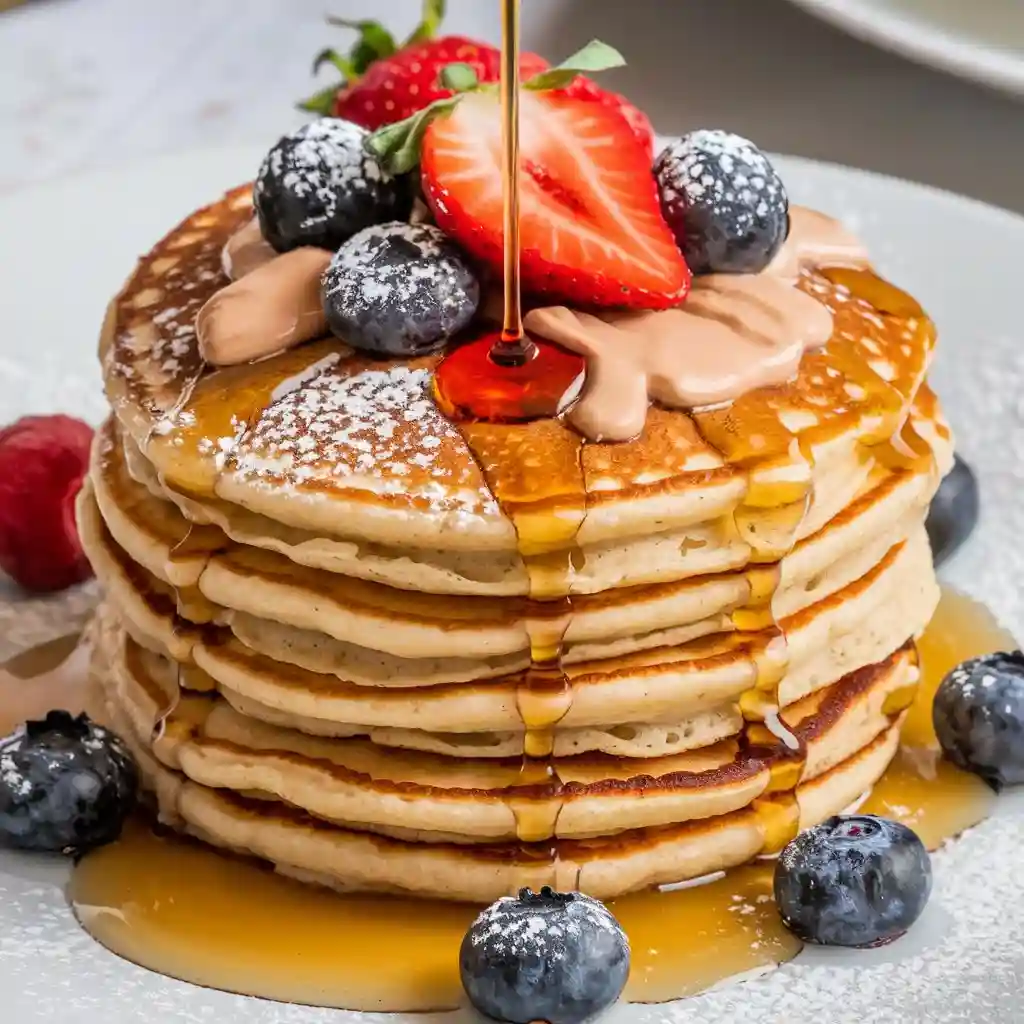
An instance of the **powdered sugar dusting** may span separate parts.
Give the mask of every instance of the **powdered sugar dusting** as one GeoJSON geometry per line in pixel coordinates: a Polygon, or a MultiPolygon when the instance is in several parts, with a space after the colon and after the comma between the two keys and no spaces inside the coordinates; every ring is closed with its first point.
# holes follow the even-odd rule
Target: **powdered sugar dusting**
{"type": "Polygon", "coordinates": [[[244,189],[208,209],[199,211],[172,231],[139,265],[129,288],[118,300],[118,318],[110,361],[111,372],[126,382],[130,398],[157,415],[169,413],[180,406],[182,396],[202,373],[204,365],[198,349],[195,321],[200,308],[214,292],[228,283],[221,265],[221,251],[225,237],[251,210],[244,189]]]}
{"type": "MultiPolygon", "coordinates": [[[[354,123],[334,118],[321,118],[308,122],[287,141],[291,144],[275,146],[268,154],[256,185],[257,195],[261,192],[261,180],[266,170],[277,179],[294,195],[301,198],[313,197],[329,218],[340,188],[364,189],[373,183],[389,178],[378,163],[364,149],[364,142],[369,132],[354,123]]],[[[317,219],[311,215],[307,224],[317,219]]]]}
{"type": "Polygon", "coordinates": [[[430,511],[496,512],[495,502],[478,474],[458,431],[440,415],[430,394],[431,370],[400,365],[351,371],[347,364],[325,369],[272,402],[251,429],[240,438],[233,453],[233,467],[239,477],[281,484],[341,483],[426,503],[430,511]]]}
{"type": "Polygon", "coordinates": [[[25,797],[31,792],[32,784],[19,768],[14,757],[14,752],[21,748],[25,735],[25,726],[20,726],[14,732],[0,742],[0,778],[6,791],[20,797],[25,797]]]}
{"type": "Polygon", "coordinates": [[[479,915],[470,929],[470,941],[473,946],[486,945],[491,953],[506,957],[539,957],[549,962],[557,962],[565,958],[567,947],[573,947],[586,937],[586,943],[592,944],[596,935],[602,932],[618,935],[620,927],[603,904],[585,895],[575,894],[570,908],[547,908],[524,912],[521,902],[513,897],[501,897],[479,915]]]}
{"type": "Polygon", "coordinates": [[[340,353],[330,353],[293,377],[287,378],[275,387],[270,396],[272,402],[279,401],[306,383],[316,378],[324,371],[336,364],[340,358],[340,353]]]}
{"type": "Polygon", "coordinates": [[[475,310],[479,299],[479,289],[460,253],[440,230],[432,225],[412,225],[395,222],[368,227],[348,241],[336,254],[324,279],[324,294],[338,306],[342,316],[357,321],[369,313],[404,311],[407,317],[414,309],[424,316],[423,308],[429,301],[429,313],[446,335],[464,326],[475,310]]]}
{"type": "Polygon", "coordinates": [[[326,117],[314,119],[278,141],[264,160],[254,185],[254,200],[266,239],[280,251],[298,244],[325,244],[332,238],[335,244],[354,230],[376,219],[377,208],[390,209],[398,199],[387,187],[393,180],[364,146],[368,132],[358,125],[341,119],[326,117]],[[338,237],[338,217],[346,221],[352,219],[354,225],[338,237]],[[277,220],[286,210],[288,223],[284,225],[277,220]]]}
{"type": "Polygon", "coordinates": [[[702,199],[708,195],[714,202],[746,206],[758,216],[767,215],[767,201],[777,201],[780,197],[780,185],[776,174],[767,157],[747,139],[735,134],[718,130],[698,130],[669,145],[659,159],[660,179],[664,199],[676,199],[687,196],[702,199]],[[761,203],[766,203],[764,210],[758,208],[761,203]]]}

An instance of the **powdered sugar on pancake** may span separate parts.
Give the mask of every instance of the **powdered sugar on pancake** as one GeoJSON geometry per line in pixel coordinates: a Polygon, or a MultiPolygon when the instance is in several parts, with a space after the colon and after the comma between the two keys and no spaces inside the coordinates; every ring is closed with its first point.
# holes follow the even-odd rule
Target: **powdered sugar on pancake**
{"type": "Polygon", "coordinates": [[[276,487],[285,484],[339,483],[406,498],[437,511],[497,512],[497,505],[467,455],[464,439],[438,411],[430,393],[431,370],[403,365],[367,367],[350,374],[344,364],[325,368],[273,402],[239,441],[232,460],[236,474],[244,479],[264,481],[276,487]]]}
{"type": "Polygon", "coordinates": [[[215,290],[228,282],[220,265],[224,231],[231,231],[250,209],[246,190],[237,190],[215,205],[192,215],[142,259],[126,291],[119,297],[112,349],[108,357],[110,374],[127,382],[127,400],[146,409],[156,420],[180,407],[182,397],[204,370],[198,348],[195,323],[196,313],[215,290]]]}

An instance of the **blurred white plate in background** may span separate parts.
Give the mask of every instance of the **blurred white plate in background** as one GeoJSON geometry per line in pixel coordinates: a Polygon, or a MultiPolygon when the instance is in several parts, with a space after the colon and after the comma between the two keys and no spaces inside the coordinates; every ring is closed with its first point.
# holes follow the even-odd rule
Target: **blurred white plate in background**
{"type": "Polygon", "coordinates": [[[800,6],[856,36],[938,69],[1024,97],[1024,2],[1020,0],[791,0],[800,6]]]}

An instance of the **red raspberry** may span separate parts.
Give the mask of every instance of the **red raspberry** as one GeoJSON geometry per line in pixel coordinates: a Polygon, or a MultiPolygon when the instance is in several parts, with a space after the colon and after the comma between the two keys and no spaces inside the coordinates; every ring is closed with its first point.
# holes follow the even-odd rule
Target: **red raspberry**
{"type": "Polygon", "coordinates": [[[91,576],[92,572],[81,546],[75,521],[74,502],[86,474],[93,431],[87,424],[71,417],[56,415],[25,417],[0,432],[0,568],[27,590],[42,592],[60,591],[91,576]]]}

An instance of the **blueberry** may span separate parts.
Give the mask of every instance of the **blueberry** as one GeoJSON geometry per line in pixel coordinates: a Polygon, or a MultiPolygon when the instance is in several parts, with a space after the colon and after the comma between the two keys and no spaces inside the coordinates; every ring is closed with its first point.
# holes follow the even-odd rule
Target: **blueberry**
{"type": "Polygon", "coordinates": [[[411,357],[435,351],[473,319],[480,301],[480,286],[461,250],[437,226],[396,222],[365,229],[339,248],[322,279],[322,297],[329,326],[336,335],[355,348],[380,357],[411,357]]]}
{"type": "Polygon", "coordinates": [[[973,531],[978,521],[980,509],[979,491],[977,479],[969,465],[957,456],[952,469],[943,480],[932,502],[926,522],[926,527],[931,543],[935,564],[940,565],[950,557],[967,539],[973,531]]]}
{"type": "Polygon", "coordinates": [[[517,897],[503,897],[486,909],[472,924],[463,941],[460,952],[461,980],[472,1004],[484,1014],[495,1019],[521,1024],[540,1020],[555,1024],[578,1024],[598,1014],[618,1000],[628,978],[630,959],[629,942],[615,918],[602,903],[578,892],[563,894],[544,886],[538,894],[524,888],[517,897]]]}
{"type": "Polygon", "coordinates": [[[955,764],[979,775],[997,789],[1024,782],[1024,652],[993,653],[963,662],[946,675],[936,692],[933,703],[933,724],[944,753],[955,764]]]}
{"type": "Polygon", "coordinates": [[[0,741],[0,842],[26,850],[77,853],[111,842],[119,836],[125,819],[135,805],[138,781],[136,765],[120,739],[82,714],[75,718],[66,711],[51,711],[44,721],[31,721],[0,741]]]}
{"type": "Polygon", "coordinates": [[[932,880],[930,858],[918,835],[901,823],[870,815],[837,816],[799,834],[783,851],[776,865],[773,891],[784,924],[803,941],[825,945],[855,947],[882,945],[902,935],[919,917],[929,897],[932,880]]]}
{"type": "Polygon", "coordinates": [[[407,179],[392,177],[363,146],[368,133],[362,127],[341,119],[320,118],[281,138],[264,159],[254,186],[253,199],[263,236],[279,253],[301,246],[314,246],[334,250],[348,238],[369,225],[408,216],[412,206],[412,190],[407,179]]]}
{"type": "Polygon", "coordinates": [[[765,268],[780,249],[789,231],[787,190],[769,160],[753,143],[737,135],[719,130],[697,130],[670,144],[657,159],[654,167],[663,214],[692,273],[755,273],[765,268]]]}

